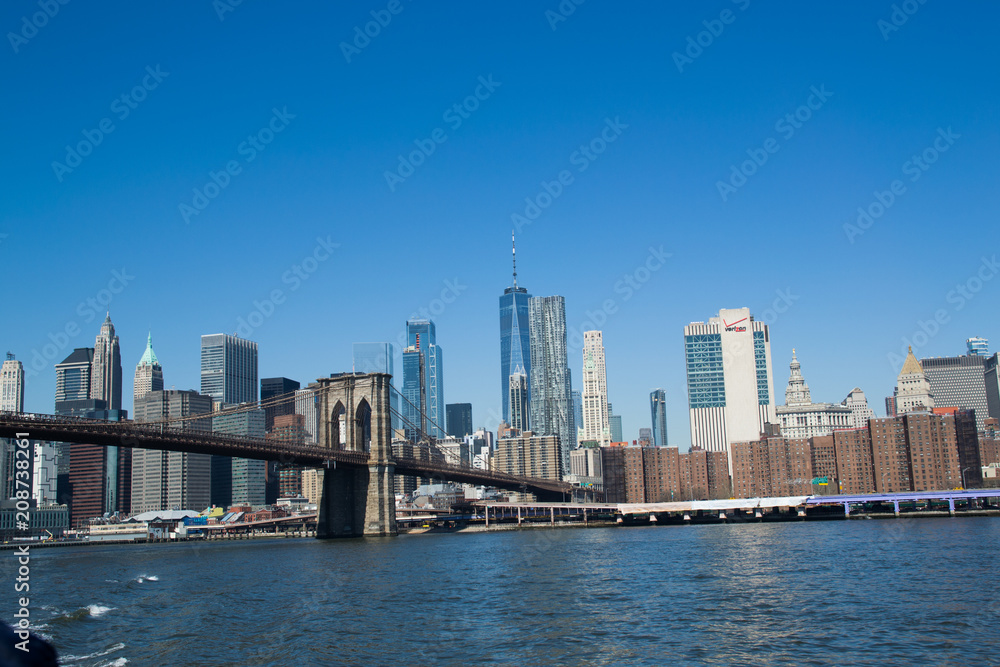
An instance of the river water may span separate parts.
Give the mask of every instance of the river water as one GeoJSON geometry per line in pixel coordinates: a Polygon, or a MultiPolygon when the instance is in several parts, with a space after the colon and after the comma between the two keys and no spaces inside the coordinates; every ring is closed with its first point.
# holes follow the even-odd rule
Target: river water
{"type": "MultiPolygon", "coordinates": [[[[325,665],[744,664],[777,665],[998,664],[1000,628],[1000,520],[984,517],[665,527],[550,529],[499,533],[419,535],[363,540],[262,539],[254,541],[37,549],[31,550],[31,611],[35,627],[58,648],[62,665],[325,665]]],[[[9,623],[15,610],[16,555],[0,551],[0,577],[6,578],[0,609],[9,623]]]]}

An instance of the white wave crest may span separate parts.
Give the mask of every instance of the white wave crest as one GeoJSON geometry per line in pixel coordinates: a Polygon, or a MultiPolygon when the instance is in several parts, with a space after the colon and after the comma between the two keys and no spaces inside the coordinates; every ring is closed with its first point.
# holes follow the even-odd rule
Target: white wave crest
{"type": "MultiPolygon", "coordinates": [[[[116,643],[107,649],[83,656],[65,655],[60,658],[64,662],[74,661],[73,662],[93,659],[106,656],[114,652],[119,651],[125,648],[125,643],[116,643]]],[[[117,664],[115,663],[107,663],[110,664],[117,664]]]]}
{"type": "Polygon", "coordinates": [[[89,612],[92,617],[98,618],[105,615],[107,612],[117,608],[113,608],[100,605],[93,604],[86,606],[89,612]]]}

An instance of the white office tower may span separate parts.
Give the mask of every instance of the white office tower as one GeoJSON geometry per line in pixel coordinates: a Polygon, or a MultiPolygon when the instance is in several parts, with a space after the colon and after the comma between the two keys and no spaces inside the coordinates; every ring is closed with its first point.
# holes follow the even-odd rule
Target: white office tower
{"type": "Polygon", "coordinates": [[[0,368],[0,411],[15,412],[23,412],[24,398],[25,374],[22,363],[16,360],[13,354],[8,352],[5,360],[0,368]]]}
{"type": "Polygon", "coordinates": [[[870,419],[875,418],[875,413],[870,407],[863,391],[856,386],[848,395],[841,404],[851,409],[852,417],[852,424],[851,428],[867,428],[870,419]]]}
{"type": "Polygon", "coordinates": [[[582,392],[583,440],[597,442],[599,446],[609,446],[611,441],[611,433],[606,374],[605,355],[601,331],[584,331],[582,392]]]}
{"type": "Polygon", "coordinates": [[[57,503],[57,450],[55,443],[39,441],[35,443],[32,473],[32,497],[39,506],[57,503]]]}
{"type": "Polygon", "coordinates": [[[318,429],[318,418],[316,404],[315,386],[311,383],[308,388],[295,391],[295,414],[303,415],[304,421],[305,444],[316,444],[316,440],[318,429]]]}
{"type": "Polygon", "coordinates": [[[754,320],[748,308],[720,310],[718,317],[712,317],[707,323],[695,322],[686,326],[684,332],[687,378],[692,446],[710,451],[729,451],[731,442],[757,440],[764,431],[764,423],[776,423],[769,332],[768,325],[754,320]]]}
{"type": "Polygon", "coordinates": [[[934,407],[934,401],[930,384],[922,367],[913,354],[911,347],[898,377],[894,394],[896,414],[901,415],[914,412],[931,412],[934,407]]]}

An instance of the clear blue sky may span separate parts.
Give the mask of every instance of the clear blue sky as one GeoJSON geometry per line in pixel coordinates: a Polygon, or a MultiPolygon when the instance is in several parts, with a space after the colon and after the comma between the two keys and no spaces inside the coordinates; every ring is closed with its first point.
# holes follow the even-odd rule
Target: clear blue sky
{"type": "MultiPolygon", "coordinates": [[[[892,26],[893,2],[795,3],[585,3],[557,22],[558,1],[533,3],[245,2],[219,15],[226,2],[69,4],[25,27],[40,10],[37,2],[13,0],[0,7],[2,116],[0,224],[4,306],[0,346],[43,370],[27,378],[27,410],[52,411],[56,364],[75,346],[92,346],[104,311],[92,319],[87,299],[101,299],[116,270],[127,275],[109,307],[121,339],[127,409],[131,407],[132,375],[151,329],[168,388],[199,388],[199,335],[234,331],[276,289],[282,300],[249,336],[260,344],[260,376],[289,376],[302,382],[350,368],[352,341],[396,341],[409,315],[432,307],[445,360],[445,401],[473,403],[475,425],[494,424],[499,405],[498,297],[510,282],[510,219],[566,169],[573,181],[518,235],[518,279],[534,295],[565,295],[569,325],[577,329],[609,299],[614,311],[603,324],[610,397],[630,439],[649,422],[649,389],[666,388],[670,441],[684,449],[689,444],[682,329],[725,308],[746,306],[770,323],[776,394],[782,398],[794,346],[815,400],[840,401],[854,385],[862,387],[880,415],[899,368],[888,358],[939,314],[933,336],[917,336],[918,357],[961,353],[968,336],[990,337],[997,348],[999,279],[976,283],[983,257],[992,258],[997,239],[998,78],[997,5],[927,2],[892,26]],[[858,235],[843,228],[899,179],[893,203],[858,235]],[[361,48],[344,49],[374,16],[388,23],[361,48]],[[398,161],[418,146],[435,147],[410,174],[398,161]],[[730,172],[754,154],[762,163],[742,184],[730,172]],[[660,246],[672,256],[648,277],[640,268],[660,246]],[[302,262],[320,248],[317,237],[339,245],[325,261],[302,262]],[[576,152],[601,136],[615,139],[592,159],[576,152]],[[211,200],[197,201],[212,172],[225,184],[211,200]],[[648,279],[626,300],[625,275],[648,279]],[[924,170],[910,160],[926,150],[935,161],[924,170]],[[462,114],[448,110],[479,92],[462,114]],[[457,283],[452,303],[434,301],[457,283]],[[952,291],[971,280],[968,298],[952,291]],[[66,156],[82,141],[84,157],[66,156]],[[389,185],[386,171],[407,176],[389,185]]],[[[571,344],[570,364],[578,387],[582,352],[571,344]]]]}

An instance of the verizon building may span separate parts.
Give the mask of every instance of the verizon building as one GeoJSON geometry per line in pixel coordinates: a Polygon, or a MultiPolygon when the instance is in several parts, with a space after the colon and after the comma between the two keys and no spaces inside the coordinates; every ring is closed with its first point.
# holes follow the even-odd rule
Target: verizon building
{"type": "Polygon", "coordinates": [[[754,321],[748,308],[722,310],[707,323],[695,322],[685,327],[684,334],[692,446],[710,451],[726,451],[731,457],[730,442],[758,440],[763,432],[765,423],[776,423],[768,325],[754,321]]]}

